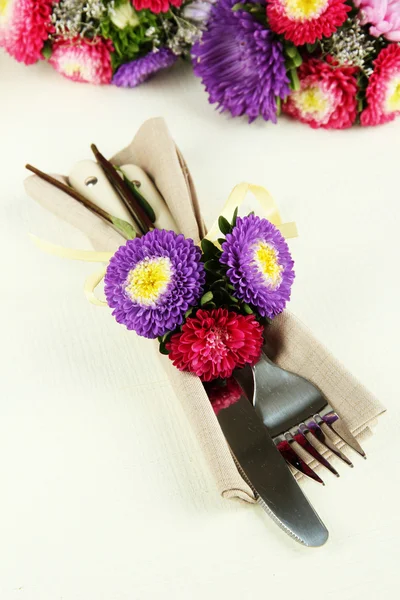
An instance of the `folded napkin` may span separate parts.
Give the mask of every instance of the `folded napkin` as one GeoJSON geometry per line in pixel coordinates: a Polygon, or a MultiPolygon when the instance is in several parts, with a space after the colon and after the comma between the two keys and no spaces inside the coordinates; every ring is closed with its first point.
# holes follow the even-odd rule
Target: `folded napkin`
{"type": "MultiPolygon", "coordinates": [[[[384,408],[315,338],[309,330],[289,311],[285,311],[268,326],[266,333],[268,355],[280,366],[305,377],[318,386],[358,440],[363,440],[371,434],[371,427],[384,408]]],[[[144,169],[153,180],[166,202],[182,233],[198,242],[205,234],[205,229],[191,176],[182,156],[173,141],[163,119],[155,118],[144,123],[129,146],[115,155],[111,160],[116,165],[135,164],[144,169]]],[[[192,374],[178,371],[166,356],[160,356],[171,384],[185,412],[221,494],[226,498],[237,497],[248,502],[254,502],[254,493],[239,474],[213,410],[200,380],[192,374]]],[[[96,250],[114,251],[124,242],[123,238],[101,219],[64,193],[35,176],[31,176],[24,182],[27,193],[44,207],[84,232],[91,241],[96,250]]]]}

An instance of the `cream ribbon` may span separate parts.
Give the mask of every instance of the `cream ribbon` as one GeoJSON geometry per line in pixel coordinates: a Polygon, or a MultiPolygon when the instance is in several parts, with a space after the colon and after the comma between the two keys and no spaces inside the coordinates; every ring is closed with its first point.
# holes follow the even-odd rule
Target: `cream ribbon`
{"type": "MultiPolygon", "coordinates": [[[[36,246],[47,253],[52,255],[74,260],[78,260],[86,262],[99,262],[108,263],[115,252],[103,252],[84,250],[66,248],[58,245],[53,244],[38,237],[30,233],[30,237],[36,246]]],[[[107,267],[104,267],[100,270],[90,275],[85,281],[84,290],[85,295],[89,302],[98,306],[108,306],[106,301],[101,300],[95,295],[95,291],[98,285],[103,281],[107,267]]]]}
{"type": "MultiPolygon", "coordinates": [[[[236,208],[241,207],[249,191],[253,194],[263,210],[265,218],[277,227],[285,238],[292,238],[298,235],[296,224],[294,222],[282,223],[282,219],[277,206],[274,200],[268,191],[262,187],[244,182],[239,184],[233,189],[222,210],[220,215],[230,221],[236,208]]],[[[61,246],[56,245],[30,234],[32,241],[41,249],[49,254],[69,259],[90,262],[108,263],[115,252],[101,252],[66,248],[61,246]]],[[[103,281],[107,268],[105,265],[101,270],[94,273],[87,278],[84,287],[84,292],[90,303],[99,306],[108,306],[106,302],[101,300],[95,295],[95,291],[98,285],[103,281]]],[[[217,219],[206,236],[204,237],[213,242],[218,238],[219,228],[217,219]]]]}
{"type": "MultiPolygon", "coordinates": [[[[263,187],[243,182],[234,187],[221,212],[220,215],[231,221],[234,211],[242,205],[248,193],[252,192],[263,210],[264,216],[267,219],[279,229],[283,236],[287,239],[297,237],[298,233],[296,223],[292,222],[286,223],[282,223],[282,219],[277,205],[270,193],[263,187]]],[[[215,241],[218,237],[219,228],[217,219],[205,237],[211,241],[215,241]]]]}

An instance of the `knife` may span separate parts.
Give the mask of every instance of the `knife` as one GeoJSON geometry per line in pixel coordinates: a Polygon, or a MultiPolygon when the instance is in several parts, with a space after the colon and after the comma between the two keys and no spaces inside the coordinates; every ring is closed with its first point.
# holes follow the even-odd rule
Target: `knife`
{"type": "MultiPolygon", "coordinates": [[[[297,541],[309,547],[317,547],[323,545],[328,539],[328,531],[295,480],[267,430],[242,390],[231,403],[222,401],[217,411],[215,408],[218,401],[213,403],[217,418],[241,475],[254,492],[257,501],[269,515],[286,533],[297,541]]],[[[215,387],[211,398],[215,400],[215,387]]]]}

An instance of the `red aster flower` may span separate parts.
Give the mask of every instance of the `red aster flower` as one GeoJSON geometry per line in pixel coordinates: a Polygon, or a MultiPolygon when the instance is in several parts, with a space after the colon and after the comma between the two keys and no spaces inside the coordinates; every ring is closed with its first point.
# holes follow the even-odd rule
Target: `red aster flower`
{"type": "Polygon", "coordinates": [[[346,20],[347,14],[352,8],[343,0],[269,0],[267,4],[267,16],[271,29],[277,33],[283,35],[286,39],[291,41],[297,46],[308,43],[313,44],[315,41],[324,37],[330,37],[346,20]]]}
{"type": "Polygon", "coordinates": [[[226,380],[225,385],[218,381],[206,384],[206,390],[210,401],[216,415],[222,410],[230,406],[238,401],[242,395],[242,389],[234,378],[230,378],[226,380]]]}
{"type": "Polygon", "coordinates": [[[263,342],[263,330],[252,314],[245,316],[221,308],[209,311],[203,310],[198,310],[195,317],[189,317],[183,326],[181,333],[173,335],[166,347],[169,352],[169,357],[180,371],[188,371],[197,375],[204,381],[210,381],[217,378],[226,378],[231,376],[234,369],[242,367],[247,364],[254,364],[259,358],[263,342]]]}
{"type": "Polygon", "coordinates": [[[365,126],[382,124],[393,120],[396,116],[400,114],[400,45],[394,43],[384,48],[383,48],[374,62],[374,70],[369,79],[369,83],[366,92],[367,108],[361,113],[361,124],[365,126]]]}
{"type": "Polygon", "coordinates": [[[136,10],[148,9],[152,12],[156,14],[163,12],[168,12],[171,5],[176,7],[180,7],[183,0],[133,0],[133,4],[136,10]]]}
{"type": "Polygon", "coordinates": [[[358,89],[357,81],[355,75],[358,69],[354,67],[337,66],[328,56],[327,62],[317,59],[310,59],[302,64],[298,70],[300,82],[300,90],[291,93],[287,101],[283,106],[283,111],[314,128],[341,129],[350,127],[355,121],[357,114],[357,101],[356,96],[358,89]]]}

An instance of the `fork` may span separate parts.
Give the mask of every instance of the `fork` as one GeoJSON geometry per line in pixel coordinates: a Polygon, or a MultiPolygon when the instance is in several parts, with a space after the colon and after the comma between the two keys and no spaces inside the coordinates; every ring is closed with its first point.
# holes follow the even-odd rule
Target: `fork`
{"type": "Polygon", "coordinates": [[[320,452],[327,449],[352,468],[354,463],[335,445],[335,435],[364,458],[367,456],[358,442],[318,388],[309,381],[276,365],[263,351],[259,362],[250,369],[243,369],[235,372],[235,377],[253,403],[256,411],[274,440],[275,444],[287,462],[299,472],[320,483],[325,484],[316,472],[309,466],[302,456],[305,450],[307,458],[314,459],[338,478],[339,473],[320,452]]]}

